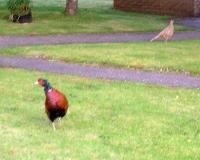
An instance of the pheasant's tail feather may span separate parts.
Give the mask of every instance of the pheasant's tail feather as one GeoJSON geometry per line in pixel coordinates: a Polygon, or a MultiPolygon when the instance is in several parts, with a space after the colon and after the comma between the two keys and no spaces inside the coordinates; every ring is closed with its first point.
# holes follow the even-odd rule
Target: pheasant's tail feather
{"type": "Polygon", "coordinates": [[[156,39],[154,38],[152,38],[150,41],[151,42],[152,42],[156,39]]]}
{"type": "Polygon", "coordinates": [[[158,34],[158,35],[151,39],[150,42],[152,42],[160,37],[160,34],[158,34]]]}

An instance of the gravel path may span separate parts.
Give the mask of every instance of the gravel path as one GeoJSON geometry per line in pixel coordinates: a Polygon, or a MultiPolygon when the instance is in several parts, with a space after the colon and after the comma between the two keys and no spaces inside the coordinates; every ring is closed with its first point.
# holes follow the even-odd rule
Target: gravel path
{"type": "MultiPolygon", "coordinates": [[[[22,36],[18,37],[10,36],[0,36],[0,48],[2,48],[12,46],[17,46],[36,45],[45,45],[60,44],[64,44],[91,43],[118,43],[123,42],[144,41],[148,41],[158,33],[147,33],[135,34],[129,33],[125,33],[123,34],[104,34],[78,35],[62,35],[42,36],[22,36]]],[[[196,39],[200,39],[200,32],[185,32],[179,33],[181,32],[177,33],[176,33],[172,40],[177,40],[196,39]]]]}
{"type": "Polygon", "coordinates": [[[194,28],[200,31],[200,18],[199,17],[197,18],[187,18],[181,19],[176,21],[176,23],[190,27],[194,28]]]}
{"type": "Polygon", "coordinates": [[[32,70],[37,70],[47,72],[59,73],[63,74],[76,75],[84,77],[103,79],[115,80],[135,82],[150,84],[154,84],[164,86],[174,87],[195,88],[199,88],[200,86],[200,77],[194,77],[182,74],[172,74],[158,73],[139,71],[121,69],[107,68],[98,67],[86,66],[74,64],[70,64],[48,61],[46,60],[36,59],[17,57],[0,57],[0,67],[7,67],[22,68],[32,70]]]}
{"type": "MultiPolygon", "coordinates": [[[[22,68],[32,70],[38,70],[40,71],[57,73],[75,75],[92,78],[127,81],[166,86],[175,87],[196,88],[200,88],[200,77],[193,77],[186,75],[182,74],[176,75],[178,74],[155,73],[153,72],[137,71],[121,69],[107,68],[87,66],[80,65],[74,64],[68,64],[56,62],[50,62],[45,60],[37,59],[32,59],[16,57],[13,58],[9,57],[0,57],[0,67],[7,67],[22,68]]],[[[82,35],[65,35],[43,36],[22,36],[18,37],[4,36],[0,36],[0,48],[15,46],[45,45],[62,44],[92,43],[118,43],[122,42],[143,41],[148,41],[158,33],[153,33],[131,34],[127,33],[125,34],[104,34],[82,35]]],[[[200,39],[200,32],[184,32],[182,33],[176,33],[172,40],[200,39]]]]}

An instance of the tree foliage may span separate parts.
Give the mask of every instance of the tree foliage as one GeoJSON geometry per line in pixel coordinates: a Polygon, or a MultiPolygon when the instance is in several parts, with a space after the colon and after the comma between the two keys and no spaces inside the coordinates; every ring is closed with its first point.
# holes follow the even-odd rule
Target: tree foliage
{"type": "Polygon", "coordinates": [[[7,2],[7,6],[11,13],[11,14],[15,15],[19,15],[21,16],[25,15],[29,13],[31,9],[30,4],[30,0],[8,0],[7,2]]]}

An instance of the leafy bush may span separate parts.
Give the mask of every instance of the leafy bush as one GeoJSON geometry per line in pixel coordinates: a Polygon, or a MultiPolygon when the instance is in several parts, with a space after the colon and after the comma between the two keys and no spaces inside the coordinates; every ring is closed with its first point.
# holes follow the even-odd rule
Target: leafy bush
{"type": "Polygon", "coordinates": [[[11,14],[16,15],[22,16],[27,14],[29,13],[31,9],[30,4],[30,0],[8,0],[7,5],[8,9],[10,10],[11,14]]]}

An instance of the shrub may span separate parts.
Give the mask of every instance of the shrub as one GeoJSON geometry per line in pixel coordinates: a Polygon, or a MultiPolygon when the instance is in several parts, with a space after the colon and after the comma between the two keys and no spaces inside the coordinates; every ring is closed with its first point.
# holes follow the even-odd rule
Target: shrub
{"type": "Polygon", "coordinates": [[[7,6],[10,11],[12,15],[16,15],[20,16],[27,15],[30,11],[31,9],[30,4],[30,0],[8,0],[7,5],[7,6]]]}

